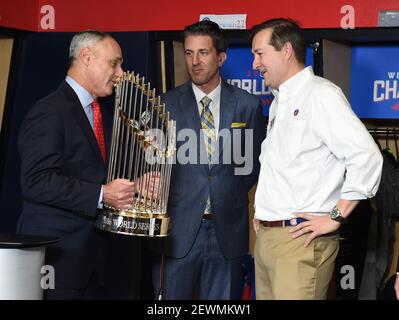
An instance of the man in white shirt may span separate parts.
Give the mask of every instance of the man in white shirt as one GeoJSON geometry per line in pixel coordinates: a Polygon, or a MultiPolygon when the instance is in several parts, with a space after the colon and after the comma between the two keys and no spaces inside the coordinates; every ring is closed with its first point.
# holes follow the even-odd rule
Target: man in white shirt
{"type": "Polygon", "coordinates": [[[354,113],[340,88],[324,78],[315,76],[311,67],[305,67],[306,46],[300,28],[295,22],[285,19],[272,19],[254,27],[252,35],[253,68],[259,71],[265,79],[265,84],[271,87],[275,99],[270,107],[267,137],[263,142],[260,156],[261,168],[255,199],[255,211],[254,228],[257,235],[255,252],[256,290],[257,299],[325,299],[338,251],[338,230],[342,222],[349,216],[360,200],[373,197],[378,189],[382,167],[382,158],[378,148],[364,126],[354,113]]]}

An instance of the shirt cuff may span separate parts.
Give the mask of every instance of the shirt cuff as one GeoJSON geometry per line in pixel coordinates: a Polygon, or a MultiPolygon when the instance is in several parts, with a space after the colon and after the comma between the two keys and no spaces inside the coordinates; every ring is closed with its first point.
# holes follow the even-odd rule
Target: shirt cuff
{"type": "Polygon", "coordinates": [[[102,209],[103,207],[103,186],[102,184],[100,194],[98,202],[97,208],[102,209]]]}
{"type": "Polygon", "coordinates": [[[364,195],[360,193],[353,191],[349,191],[351,192],[346,192],[341,194],[341,199],[348,200],[364,200],[368,198],[364,195]]]}

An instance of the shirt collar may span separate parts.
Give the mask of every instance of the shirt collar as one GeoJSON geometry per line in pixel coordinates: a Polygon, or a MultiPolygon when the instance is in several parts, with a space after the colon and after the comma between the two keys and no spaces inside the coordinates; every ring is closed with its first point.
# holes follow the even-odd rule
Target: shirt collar
{"type": "Polygon", "coordinates": [[[208,96],[212,101],[213,102],[217,101],[220,96],[221,90],[221,80],[220,78],[218,86],[214,89],[208,94],[206,94],[193,83],[192,82],[192,86],[197,103],[198,105],[202,99],[206,96],[208,96]]]}
{"type": "Polygon", "coordinates": [[[80,102],[84,108],[88,106],[92,103],[93,99],[93,98],[88,91],[72,78],[69,76],[67,76],[65,80],[72,88],[77,95],[80,102]]]}
{"type": "Polygon", "coordinates": [[[290,78],[280,85],[279,90],[273,89],[271,89],[271,91],[274,96],[278,100],[279,95],[283,94],[289,97],[296,95],[296,94],[304,84],[309,79],[314,76],[314,74],[312,66],[308,66],[303,69],[290,78]]]}

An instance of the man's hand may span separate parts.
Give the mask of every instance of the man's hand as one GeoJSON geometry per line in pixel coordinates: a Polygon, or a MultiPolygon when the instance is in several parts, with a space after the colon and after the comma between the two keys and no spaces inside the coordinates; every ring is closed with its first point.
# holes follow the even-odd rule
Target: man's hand
{"type": "Polygon", "coordinates": [[[161,182],[160,173],[158,172],[148,172],[136,180],[136,192],[149,199],[153,199],[155,200],[159,198],[159,195],[161,186],[161,182]]]}
{"type": "Polygon", "coordinates": [[[258,219],[253,218],[253,228],[256,234],[258,233],[259,229],[260,223],[258,219]]]}
{"type": "Polygon", "coordinates": [[[117,209],[126,209],[130,207],[132,203],[133,199],[134,191],[134,183],[126,179],[116,179],[103,186],[103,202],[108,204],[117,209]]]}
{"type": "Polygon", "coordinates": [[[310,244],[312,240],[319,236],[330,233],[336,231],[340,227],[340,223],[332,220],[329,215],[317,216],[306,214],[300,213],[302,214],[296,214],[297,217],[299,217],[309,220],[299,224],[288,231],[293,234],[292,235],[293,238],[298,238],[304,234],[309,233],[309,235],[306,239],[304,243],[305,247],[306,247],[310,244]]]}
{"type": "Polygon", "coordinates": [[[396,274],[396,279],[394,287],[395,288],[396,296],[397,300],[399,300],[399,274],[396,274]]]}

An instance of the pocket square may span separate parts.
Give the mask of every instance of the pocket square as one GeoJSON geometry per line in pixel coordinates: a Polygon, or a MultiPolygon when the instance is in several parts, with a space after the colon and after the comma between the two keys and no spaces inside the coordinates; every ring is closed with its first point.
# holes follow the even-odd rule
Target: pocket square
{"type": "Polygon", "coordinates": [[[248,123],[244,122],[232,122],[231,124],[231,128],[242,128],[246,127],[246,124],[248,123]]]}

